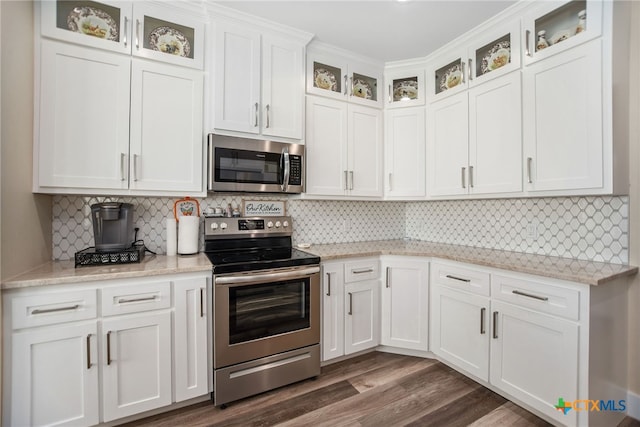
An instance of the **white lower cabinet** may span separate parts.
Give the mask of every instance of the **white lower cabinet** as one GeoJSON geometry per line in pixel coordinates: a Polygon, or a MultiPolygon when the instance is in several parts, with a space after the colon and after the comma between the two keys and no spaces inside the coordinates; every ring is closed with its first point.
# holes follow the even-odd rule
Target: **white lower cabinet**
{"type": "Polygon", "coordinates": [[[381,287],[381,344],[398,348],[428,351],[428,261],[419,258],[409,259],[405,257],[383,256],[381,259],[382,271],[385,275],[381,287]]]}
{"type": "Polygon", "coordinates": [[[139,279],[123,279],[81,284],[48,286],[3,291],[3,425],[57,425],[86,426],[112,421],[208,393],[208,314],[207,291],[209,271],[139,279]]]}
{"type": "Polygon", "coordinates": [[[375,258],[354,259],[354,260],[323,263],[322,267],[323,275],[323,296],[322,349],[322,360],[326,361],[338,357],[375,347],[380,343],[379,308],[379,260],[375,258]]]}

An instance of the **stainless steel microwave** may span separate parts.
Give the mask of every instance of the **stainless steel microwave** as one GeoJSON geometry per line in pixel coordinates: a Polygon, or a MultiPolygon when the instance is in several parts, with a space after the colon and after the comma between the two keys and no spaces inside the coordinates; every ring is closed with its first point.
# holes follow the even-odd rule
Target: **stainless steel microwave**
{"type": "Polygon", "coordinates": [[[300,193],[304,191],[304,145],[283,143],[245,138],[208,134],[208,191],[247,192],[294,193],[300,193]]]}

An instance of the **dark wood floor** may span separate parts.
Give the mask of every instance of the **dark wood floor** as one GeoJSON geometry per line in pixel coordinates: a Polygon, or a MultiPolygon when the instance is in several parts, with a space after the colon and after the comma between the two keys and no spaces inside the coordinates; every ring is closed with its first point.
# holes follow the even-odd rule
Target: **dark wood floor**
{"type": "MultiPolygon", "coordinates": [[[[170,427],[179,426],[377,426],[516,426],[521,427],[550,425],[543,420],[435,360],[375,352],[324,367],[320,376],[314,380],[308,380],[235,402],[223,410],[207,402],[129,423],[128,427],[139,426],[170,427]]],[[[621,427],[640,427],[640,422],[627,418],[621,427]]]]}

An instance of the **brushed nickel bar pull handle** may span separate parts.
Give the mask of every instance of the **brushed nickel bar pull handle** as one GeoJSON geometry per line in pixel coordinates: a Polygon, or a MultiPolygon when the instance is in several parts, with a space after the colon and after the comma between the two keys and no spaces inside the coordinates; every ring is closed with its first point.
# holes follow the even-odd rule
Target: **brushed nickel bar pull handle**
{"type": "Polygon", "coordinates": [[[81,306],[78,304],[74,304],[76,305],[70,306],[47,309],[36,309],[31,312],[32,315],[36,315],[43,314],[58,312],[67,311],[71,311],[76,310],[81,306]]]}
{"type": "Polygon", "coordinates": [[[351,315],[353,314],[353,309],[352,305],[353,301],[353,294],[349,292],[348,294],[349,296],[349,310],[348,314],[351,315]]]}
{"type": "Polygon", "coordinates": [[[270,106],[268,103],[266,106],[266,128],[269,128],[270,126],[270,106]]]}
{"type": "Polygon", "coordinates": [[[462,188],[465,189],[466,189],[466,167],[462,167],[461,170],[461,174],[462,188]]]}
{"type": "Polygon", "coordinates": [[[392,104],[392,89],[391,85],[387,86],[389,87],[388,98],[388,103],[392,104]]]}
{"type": "Polygon", "coordinates": [[[485,334],[486,330],[485,329],[485,318],[486,308],[482,307],[480,311],[480,334],[485,334]]]}
{"type": "Polygon", "coordinates": [[[462,77],[462,83],[466,83],[466,65],[464,61],[461,61],[462,77]]]}
{"type": "Polygon", "coordinates": [[[354,189],[354,172],[352,171],[349,172],[350,180],[350,185],[349,189],[352,190],[354,189]]]}
{"type": "Polygon", "coordinates": [[[468,66],[469,70],[468,71],[469,77],[469,81],[472,81],[473,79],[473,67],[472,65],[473,63],[471,58],[469,58],[468,61],[468,66]]]}
{"type": "Polygon", "coordinates": [[[128,41],[128,30],[127,32],[128,24],[128,19],[125,15],[124,20],[124,25],[123,38],[124,46],[127,47],[128,41]]]}
{"type": "Polygon", "coordinates": [[[498,311],[494,311],[493,314],[493,338],[496,339],[498,338],[497,330],[498,314],[499,314],[498,311]]]}
{"type": "Polygon", "coordinates": [[[134,181],[138,181],[138,159],[139,155],[138,154],[134,154],[133,157],[133,167],[134,177],[134,181]]]}
{"type": "Polygon", "coordinates": [[[200,317],[204,317],[204,289],[202,288],[200,288],[200,317]]]}
{"type": "Polygon", "coordinates": [[[259,109],[259,105],[257,102],[254,104],[255,112],[255,118],[254,127],[258,127],[258,119],[259,109]]]}
{"type": "Polygon", "coordinates": [[[390,267],[386,267],[386,288],[389,288],[390,286],[390,267]]]}
{"type": "Polygon", "coordinates": [[[121,153],[121,166],[120,170],[121,174],[121,181],[125,181],[126,180],[125,169],[125,165],[126,155],[125,153],[121,153]]]}
{"type": "Polygon", "coordinates": [[[530,38],[531,32],[530,30],[526,30],[525,33],[525,55],[531,57],[530,42],[530,38]]]}
{"type": "Polygon", "coordinates": [[[531,175],[532,169],[532,157],[528,157],[527,160],[527,169],[528,183],[531,184],[532,184],[532,173],[531,175]]]}
{"type": "Polygon", "coordinates": [[[469,187],[472,188],[474,187],[473,172],[474,167],[470,165],[469,168],[469,187]]]}
{"type": "Polygon", "coordinates": [[[354,274],[358,274],[371,273],[375,270],[371,268],[367,269],[357,270],[352,270],[353,275],[354,274]]]}
{"type": "Polygon", "coordinates": [[[108,331],[106,336],[107,342],[107,365],[110,365],[111,363],[111,340],[110,338],[112,331],[108,331]]]}
{"type": "Polygon", "coordinates": [[[136,21],[136,38],[135,42],[136,46],[136,49],[139,50],[139,32],[140,22],[137,18],[136,21]]]}
{"type": "Polygon", "coordinates": [[[542,301],[548,301],[549,298],[531,294],[527,293],[517,290],[513,290],[512,293],[518,295],[527,297],[542,301]]]}
{"type": "Polygon", "coordinates": [[[391,190],[393,189],[392,174],[393,173],[389,173],[389,189],[391,190]]]}
{"type": "Polygon", "coordinates": [[[348,172],[346,169],[344,172],[345,186],[345,190],[346,190],[350,189],[348,187],[348,172]]]}
{"type": "Polygon", "coordinates": [[[120,304],[132,303],[137,302],[152,301],[157,299],[158,298],[155,294],[154,296],[137,298],[131,299],[118,299],[117,303],[120,304]]]}
{"type": "Polygon", "coordinates": [[[90,350],[91,352],[90,346],[90,342],[91,334],[88,334],[86,338],[87,359],[87,370],[89,370],[90,369],[92,365],[91,360],[91,355],[90,350]]]}
{"type": "Polygon", "coordinates": [[[331,296],[331,273],[326,273],[327,275],[327,291],[326,296],[331,296]]]}
{"type": "Polygon", "coordinates": [[[466,279],[458,277],[451,275],[446,275],[445,277],[449,279],[451,279],[464,282],[466,283],[470,283],[471,281],[470,279],[466,279]]]}
{"type": "Polygon", "coordinates": [[[350,96],[353,96],[353,77],[351,77],[353,76],[349,77],[350,96]]]}
{"type": "Polygon", "coordinates": [[[346,96],[348,92],[347,91],[347,81],[348,77],[345,73],[344,78],[344,90],[343,94],[346,96]]]}

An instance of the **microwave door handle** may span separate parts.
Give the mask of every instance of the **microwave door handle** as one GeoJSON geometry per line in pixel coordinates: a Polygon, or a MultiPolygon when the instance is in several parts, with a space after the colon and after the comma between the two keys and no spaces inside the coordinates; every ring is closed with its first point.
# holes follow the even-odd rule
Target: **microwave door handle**
{"type": "Polygon", "coordinates": [[[290,170],[290,161],[288,149],[286,146],[282,151],[282,159],[284,160],[283,175],[283,181],[281,186],[281,190],[285,193],[288,189],[290,170]]]}

